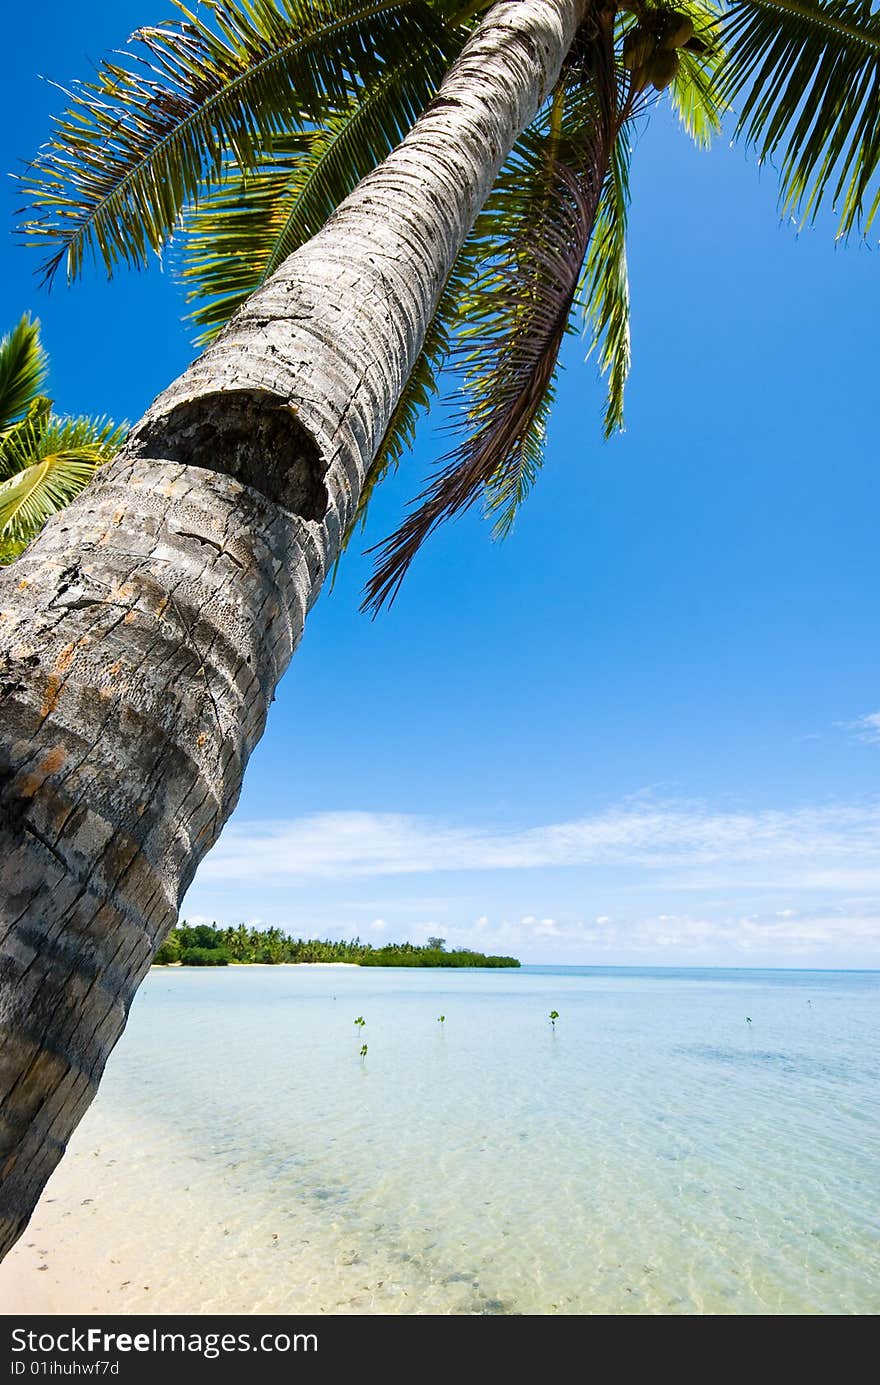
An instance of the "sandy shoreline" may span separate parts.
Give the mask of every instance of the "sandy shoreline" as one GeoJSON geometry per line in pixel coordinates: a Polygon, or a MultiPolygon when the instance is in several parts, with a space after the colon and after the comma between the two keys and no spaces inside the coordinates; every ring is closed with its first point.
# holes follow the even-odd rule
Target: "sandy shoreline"
{"type": "Polygon", "coordinates": [[[295,1203],[282,1215],[258,1194],[242,1187],[239,1176],[207,1161],[164,1128],[115,1111],[106,1116],[93,1107],[48,1185],[27,1230],[0,1267],[0,1316],[69,1315],[330,1314],[417,1313],[421,1295],[411,1276],[393,1278],[382,1250],[353,1244],[350,1231],[324,1211],[295,1203]]]}
{"type": "MultiPolygon", "coordinates": [[[[265,963],[250,963],[231,960],[226,965],[231,968],[278,970],[285,967],[308,968],[339,968],[360,969],[360,964],[356,963],[334,962],[299,962],[265,963]]],[[[170,969],[203,972],[207,968],[195,966],[185,966],[179,962],[153,964],[152,970],[161,971],[170,969]]]]}
{"type": "MultiPolygon", "coordinates": [[[[0,1266],[0,1315],[98,1314],[293,1311],[359,1311],[335,1306],[338,1295],[332,1265],[319,1288],[314,1266],[306,1267],[307,1285],[296,1273],[288,1304],[263,1306],[266,1257],[282,1248],[281,1231],[260,1228],[261,1208],[229,1186],[211,1172],[211,1196],[206,1207],[204,1159],[169,1132],[117,1111],[110,1113],[100,1103],[89,1111],[45,1190],[26,1232],[0,1266]],[[240,1296],[230,1305],[228,1284],[240,1281],[240,1296]],[[222,1302],[217,1299],[218,1279],[224,1282],[222,1302]],[[157,1186],[161,1186],[162,1205],[155,1205],[157,1186]]],[[[256,971],[361,969],[354,962],[267,963],[232,964],[256,971]]],[[[302,1212],[296,1244],[318,1245],[327,1232],[302,1212]]],[[[173,965],[152,970],[201,973],[204,969],[173,965]]],[[[344,1284],[345,1291],[357,1298],[359,1286],[344,1284]]]]}
{"type": "MultiPolygon", "coordinates": [[[[0,1313],[7,1315],[52,1315],[61,1313],[122,1312],[108,1280],[108,1271],[117,1257],[107,1254],[105,1227],[95,1225],[96,1190],[93,1170],[74,1145],[53,1175],[22,1238],[0,1266],[0,1313]]],[[[130,1274],[128,1263],[119,1278],[119,1287],[130,1274]]]]}

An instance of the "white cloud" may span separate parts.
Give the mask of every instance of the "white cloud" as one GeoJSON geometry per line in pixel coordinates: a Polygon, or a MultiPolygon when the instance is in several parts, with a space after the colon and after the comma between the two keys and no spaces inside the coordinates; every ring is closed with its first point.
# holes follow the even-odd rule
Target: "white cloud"
{"type": "Polygon", "coordinates": [[[880,710],[858,718],[852,722],[842,724],[856,733],[859,739],[873,743],[880,743],[880,710]]]}
{"type": "Polygon", "coordinates": [[[758,812],[716,812],[697,804],[615,809],[572,821],[514,829],[456,825],[408,815],[347,811],[318,814],[287,821],[231,824],[199,871],[199,883],[227,882],[287,885],[329,880],[440,872],[529,870],[534,868],[585,867],[676,875],[676,888],[761,884],[872,891],[880,887],[880,803],[758,812]]]}
{"type": "Polygon", "coordinates": [[[258,912],[262,920],[304,936],[353,936],[425,940],[430,933],[445,936],[451,946],[473,946],[537,961],[719,965],[876,966],[880,948],[880,803],[833,803],[784,811],[720,812],[700,804],[639,800],[567,822],[510,827],[366,812],[323,813],[284,821],[232,823],[198,872],[188,904],[195,915],[231,923],[258,912]]]}
{"type": "MultiPolygon", "coordinates": [[[[649,961],[659,956],[665,961],[696,965],[705,964],[759,965],[770,957],[775,964],[817,965],[831,956],[859,955],[862,965],[875,964],[880,953],[880,900],[870,907],[852,912],[827,906],[796,917],[780,918],[778,912],[744,914],[731,910],[714,913],[690,912],[621,916],[609,927],[598,928],[578,918],[548,920],[554,927],[545,930],[533,915],[519,920],[499,918],[484,921],[482,946],[525,956],[534,945],[540,947],[542,960],[575,961],[579,959],[596,963],[649,961]]],[[[471,935],[467,925],[449,932],[451,944],[466,945],[471,935]]]]}

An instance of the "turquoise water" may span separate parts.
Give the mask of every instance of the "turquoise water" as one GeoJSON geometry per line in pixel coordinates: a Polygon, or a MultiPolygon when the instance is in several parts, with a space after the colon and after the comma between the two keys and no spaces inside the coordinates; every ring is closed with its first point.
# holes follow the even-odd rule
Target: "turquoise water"
{"type": "Polygon", "coordinates": [[[172,1218],[181,1242],[151,1300],[156,1310],[454,1313],[865,1314],[880,1310],[878,1235],[878,973],[544,968],[483,972],[290,967],[154,971],[145,983],[83,1135],[107,1167],[112,1197],[172,1218]]]}

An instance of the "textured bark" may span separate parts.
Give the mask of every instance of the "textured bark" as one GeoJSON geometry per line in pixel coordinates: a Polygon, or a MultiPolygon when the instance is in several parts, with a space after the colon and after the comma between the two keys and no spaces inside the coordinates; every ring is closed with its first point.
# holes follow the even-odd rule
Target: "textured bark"
{"type": "Polygon", "coordinates": [[[583,13],[584,0],[507,0],[492,10],[405,141],[345,202],[313,241],[294,254],[239,313],[219,340],[154,402],[121,453],[0,580],[0,1254],[13,1245],[94,1091],[134,995],[197,867],[235,805],[247,759],[262,733],[275,685],[289,662],[421,341],[445,277],[504,157],[551,87],[583,13]]]}

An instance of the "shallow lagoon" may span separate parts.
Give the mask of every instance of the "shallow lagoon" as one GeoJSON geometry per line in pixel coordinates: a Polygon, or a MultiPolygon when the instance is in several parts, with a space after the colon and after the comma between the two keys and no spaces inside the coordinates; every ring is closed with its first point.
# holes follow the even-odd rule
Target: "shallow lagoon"
{"type": "Polygon", "coordinates": [[[89,1219],[91,1252],[121,1265],[134,1256],[142,1272],[102,1302],[118,1311],[193,1312],[741,1314],[876,1313],[880,1307],[880,1252],[877,1239],[880,973],[523,968],[518,971],[437,971],[286,967],[153,971],[141,991],[125,1036],[69,1156],[74,1174],[95,1181],[95,1201],[64,1214],[89,1219]]]}

